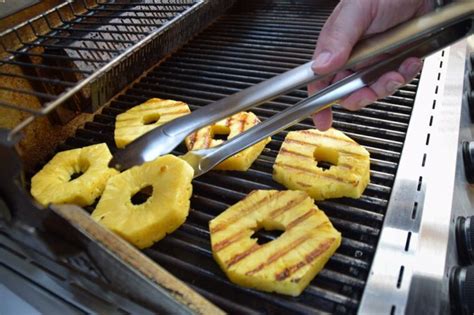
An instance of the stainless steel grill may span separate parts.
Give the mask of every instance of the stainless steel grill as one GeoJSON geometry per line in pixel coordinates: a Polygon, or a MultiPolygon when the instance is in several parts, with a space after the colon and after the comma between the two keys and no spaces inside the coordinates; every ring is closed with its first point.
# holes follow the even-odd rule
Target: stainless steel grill
{"type": "MultiPolygon", "coordinates": [[[[0,107],[24,110],[32,115],[8,133],[13,138],[37,116],[48,114],[66,102],[66,108],[83,111],[82,101],[86,99],[89,110],[101,107],[92,118],[56,148],[55,152],[106,142],[113,153],[116,149],[113,136],[116,115],[153,97],[184,101],[194,110],[295,67],[311,59],[320,30],[337,2],[329,0],[278,0],[238,1],[225,15],[220,12],[232,3],[223,1],[170,0],[89,2],[85,0],[65,4],[0,35],[4,42],[4,58],[0,66],[0,77],[15,77],[32,85],[27,89],[0,85],[0,95],[9,95],[0,102],[0,107]],[[18,99],[14,95],[35,96],[42,100],[40,110],[9,102],[18,99]],[[9,72],[9,66],[18,66],[23,72],[9,72]],[[34,38],[23,38],[29,32],[34,38]],[[206,25],[213,20],[212,24],[198,33],[206,25]],[[19,45],[12,49],[12,41],[19,45]]],[[[210,247],[208,224],[210,220],[255,189],[285,189],[271,179],[273,162],[288,131],[314,128],[310,118],[275,136],[248,172],[210,172],[194,180],[190,213],[185,224],[143,253],[227,313],[288,313],[303,314],[324,312],[351,314],[372,308],[392,313],[403,312],[412,275],[416,274],[416,266],[402,256],[391,270],[384,290],[397,290],[396,300],[373,305],[374,294],[368,299],[364,288],[377,289],[383,273],[371,266],[381,262],[379,242],[386,245],[387,226],[400,229],[400,238],[393,247],[402,245],[401,253],[409,257],[422,241],[420,223],[424,218],[423,199],[430,162],[437,150],[424,152],[419,172],[407,179],[406,207],[395,216],[396,199],[403,191],[395,177],[408,173],[406,163],[400,163],[406,142],[415,147],[425,133],[405,142],[409,126],[413,129],[412,119],[424,116],[413,111],[417,93],[422,93],[423,82],[419,77],[393,95],[357,112],[349,112],[339,106],[333,107],[334,126],[368,149],[371,156],[371,182],[360,199],[341,198],[317,202],[343,236],[341,246],[301,296],[295,298],[243,288],[230,282],[213,259],[210,247]],[[371,277],[377,279],[369,285],[371,277]]],[[[74,310],[87,313],[93,308],[109,312],[173,312],[175,305],[137,281],[128,281],[132,268],[123,276],[111,275],[91,252],[90,247],[103,246],[78,237],[60,238],[38,228],[34,221],[46,222],[47,210],[40,214],[20,213],[20,222],[12,227],[0,224],[0,273],[26,278],[31,270],[42,269],[61,283],[60,288],[36,278],[28,281],[42,285],[60,297],[61,307],[73,305],[74,310]],[[84,307],[81,303],[84,299],[94,301],[93,307],[84,307]],[[27,249],[29,259],[24,257],[16,242],[27,249]],[[43,245],[42,239],[53,240],[53,248],[43,245]],[[117,286],[117,279],[127,285],[117,286]]],[[[253,109],[263,121],[308,96],[305,89],[299,89],[253,109]]],[[[443,109],[436,84],[436,96],[429,118],[427,149],[433,125],[437,128],[435,105],[443,109]]],[[[279,236],[269,231],[260,231],[256,235],[263,243],[279,236]]],[[[439,71],[431,71],[424,76],[437,74],[439,87],[444,79],[443,52],[439,71]]],[[[4,192],[0,183],[0,218],[2,218],[4,192]]],[[[172,153],[181,154],[187,150],[183,144],[172,153]]],[[[180,302],[180,291],[170,293],[180,302]]],[[[5,153],[0,142],[0,158],[5,153]]],[[[63,122],[71,117],[59,117],[63,122]]],[[[46,160],[33,170],[39,170],[46,160]]],[[[105,266],[118,266],[108,262],[105,266]]]]}
{"type": "MultiPolygon", "coordinates": [[[[319,202],[319,206],[328,214],[333,224],[343,235],[342,245],[324,269],[299,298],[291,298],[244,289],[229,282],[212,258],[209,241],[208,221],[255,189],[285,189],[271,180],[272,166],[286,132],[277,134],[248,172],[212,172],[193,181],[192,210],[185,224],[177,231],[146,251],[147,255],[226,311],[233,313],[272,312],[284,312],[305,313],[319,311],[342,313],[354,313],[357,309],[368,274],[393,183],[417,87],[416,80],[393,96],[355,114],[338,107],[334,110],[335,126],[366,147],[371,154],[371,183],[360,200],[342,199],[319,202]]],[[[114,150],[113,130],[116,115],[152,97],[168,98],[187,102],[192,110],[295,67],[311,58],[318,33],[334,4],[325,0],[294,6],[285,1],[240,3],[203,32],[115,99],[72,137],[59,147],[61,151],[105,141],[114,150]]],[[[306,90],[298,90],[253,110],[262,120],[307,96],[306,90]]],[[[313,128],[309,119],[293,127],[294,130],[313,128]]],[[[268,241],[274,237],[269,232],[260,232],[260,238],[268,241]]],[[[186,148],[181,147],[174,153],[183,154],[186,148]]]]}

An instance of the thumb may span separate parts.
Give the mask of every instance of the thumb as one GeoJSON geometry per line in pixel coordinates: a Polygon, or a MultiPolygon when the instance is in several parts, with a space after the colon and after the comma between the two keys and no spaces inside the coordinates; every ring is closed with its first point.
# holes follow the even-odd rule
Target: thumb
{"type": "Polygon", "coordinates": [[[374,1],[366,0],[359,0],[355,1],[351,0],[342,0],[338,5],[325,24],[320,34],[313,57],[315,60],[312,67],[314,72],[320,74],[324,74],[332,72],[343,66],[347,61],[354,46],[364,34],[370,25],[373,18],[373,5],[374,1]]]}

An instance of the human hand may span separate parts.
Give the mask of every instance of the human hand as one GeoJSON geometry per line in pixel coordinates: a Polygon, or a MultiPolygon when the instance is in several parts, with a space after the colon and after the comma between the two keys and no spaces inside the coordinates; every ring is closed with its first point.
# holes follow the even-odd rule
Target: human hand
{"type": "MultiPolygon", "coordinates": [[[[335,71],[343,66],[347,61],[356,43],[363,38],[372,35],[382,32],[414,17],[422,15],[434,7],[434,0],[341,0],[325,24],[320,34],[314,54],[313,72],[323,75],[335,71]]],[[[341,105],[347,109],[354,111],[362,108],[374,102],[378,99],[392,94],[399,88],[413,79],[423,66],[421,60],[417,58],[407,58],[396,71],[389,72],[383,75],[374,83],[351,94],[340,101],[341,105]]],[[[332,83],[350,75],[352,71],[346,70],[337,74],[332,78],[315,82],[308,85],[308,93],[313,94],[332,83]]],[[[332,110],[328,108],[312,116],[313,122],[318,129],[325,130],[332,126],[332,110]]]]}

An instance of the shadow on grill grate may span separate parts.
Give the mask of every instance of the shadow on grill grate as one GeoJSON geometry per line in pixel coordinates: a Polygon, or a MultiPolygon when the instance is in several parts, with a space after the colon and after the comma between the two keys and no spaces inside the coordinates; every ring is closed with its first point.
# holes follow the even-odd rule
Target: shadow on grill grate
{"type": "MultiPolygon", "coordinates": [[[[234,285],[226,278],[212,258],[209,239],[208,221],[255,189],[283,189],[271,179],[273,162],[286,133],[277,134],[248,172],[211,172],[193,181],[192,209],[186,223],[177,231],[149,249],[145,253],[229,313],[251,313],[256,312],[279,313],[311,313],[318,311],[341,313],[355,313],[361,298],[379,235],[404,141],[418,82],[415,80],[394,95],[356,113],[350,113],[339,107],[334,108],[334,125],[368,149],[371,155],[371,183],[359,200],[345,199],[329,200],[318,203],[343,236],[342,245],[326,266],[300,297],[294,298],[250,290],[234,285]]],[[[194,109],[290,69],[310,59],[319,31],[334,5],[333,1],[302,1],[296,4],[292,1],[276,0],[268,1],[239,2],[233,9],[117,98],[72,138],[61,145],[60,150],[83,146],[105,141],[114,150],[113,132],[115,115],[152,97],[169,98],[186,102],[194,109]]],[[[252,110],[263,120],[291,105],[307,95],[303,88],[252,110]]],[[[312,128],[312,122],[308,119],[290,129],[294,130],[312,128]]],[[[185,148],[180,146],[175,153],[183,153],[185,148]]]]}

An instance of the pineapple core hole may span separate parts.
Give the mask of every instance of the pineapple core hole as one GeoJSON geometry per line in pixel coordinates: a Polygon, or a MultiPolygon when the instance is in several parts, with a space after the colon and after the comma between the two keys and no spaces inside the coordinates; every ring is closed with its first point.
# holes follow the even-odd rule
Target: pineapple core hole
{"type": "Polygon", "coordinates": [[[228,140],[228,137],[230,133],[230,128],[225,126],[213,126],[211,130],[211,134],[213,139],[216,140],[221,140],[225,141],[228,140]]]}
{"type": "Polygon", "coordinates": [[[143,118],[143,123],[144,125],[148,125],[153,124],[159,121],[160,117],[160,114],[156,113],[152,114],[144,115],[143,118]]]}
{"type": "Polygon", "coordinates": [[[317,163],[317,167],[324,169],[322,170],[327,170],[331,168],[333,166],[337,166],[338,164],[339,156],[339,152],[336,150],[331,148],[323,147],[317,147],[315,150],[313,155],[315,160],[317,163]]]}
{"type": "Polygon", "coordinates": [[[90,165],[87,161],[79,161],[79,167],[77,170],[75,166],[74,168],[75,168],[73,173],[70,176],[69,182],[70,181],[72,181],[82,176],[88,169],[90,165]]]}
{"type": "Polygon", "coordinates": [[[83,175],[85,173],[82,171],[77,171],[79,172],[75,172],[70,176],[70,180],[69,181],[75,180],[76,179],[83,175]]]}
{"type": "Polygon", "coordinates": [[[257,239],[257,244],[261,245],[265,244],[274,240],[281,236],[284,232],[284,230],[266,230],[263,228],[257,230],[252,234],[251,238],[257,239]]]}
{"type": "Polygon", "coordinates": [[[131,197],[131,201],[133,205],[139,205],[145,203],[151,196],[153,192],[153,188],[151,185],[147,185],[149,186],[146,186],[141,189],[131,197]]]}

